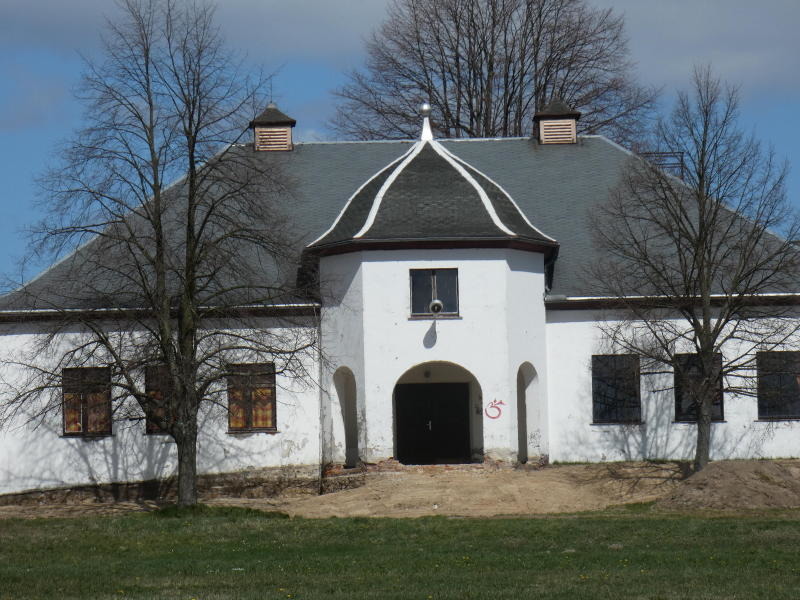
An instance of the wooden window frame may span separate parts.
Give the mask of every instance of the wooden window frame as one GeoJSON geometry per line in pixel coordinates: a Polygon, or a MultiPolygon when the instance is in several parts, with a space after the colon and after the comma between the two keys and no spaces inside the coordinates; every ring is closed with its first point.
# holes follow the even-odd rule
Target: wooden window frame
{"type": "Polygon", "coordinates": [[[96,438],[107,437],[113,435],[111,396],[111,371],[109,367],[73,367],[62,369],[62,435],[66,437],[96,438]],[[106,428],[90,430],[92,426],[92,410],[105,412],[104,419],[106,428]],[[78,422],[67,417],[71,411],[78,411],[78,422]],[[102,404],[95,397],[94,407],[92,396],[99,396],[102,404]],[[76,423],[79,429],[75,429],[76,423]]]}
{"type": "Polygon", "coordinates": [[[639,355],[631,354],[592,355],[592,412],[593,424],[618,424],[622,425],[641,424],[641,378],[639,355]],[[612,404],[607,401],[603,402],[602,391],[606,387],[611,387],[618,391],[625,392],[627,387],[633,394],[627,398],[619,398],[615,396],[612,400],[620,403],[613,408],[617,414],[617,418],[607,418],[602,416],[601,408],[612,404]],[[611,367],[611,373],[601,371],[604,363],[620,363],[611,367]]]}
{"type": "Polygon", "coordinates": [[[454,318],[460,316],[460,296],[458,268],[447,267],[445,268],[431,268],[409,269],[409,276],[410,304],[410,313],[412,318],[430,318],[434,317],[454,318]],[[430,274],[431,280],[431,298],[427,300],[426,307],[429,307],[431,302],[435,299],[440,299],[437,295],[437,273],[442,271],[455,272],[455,302],[456,306],[455,311],[450,311],[442,310],[442,312],[435,314],[428,309],[423,312],[414,312],[415,298],[413,280],[414,282],[414,273],[426,272],[430,274]]]}
{"type": "Polygon", "coordinates": [[[229,374],[227,378],[228,413],[228,434],[249,433],[278,433],[277,426],[275,371],[274,363],[244,363],[228,365],[229,374]],[[269,397],[267,401],[271,412],[271,426],[254,426],[254,408],[253,393],[257,390],[269,390],[269,397]],[[233,410],[234,399],[238,394],[241,399],[244,419],[243,425],[234,425],[233,421],[236,417],[233,410]]]}
{"type": "Polygon", "coordinates": [[[758,420],[767,421],[796,420],[800,419],[800,351],[764,351],[756,353],[758,420]],[[786,393],[786,388],[781,380],[785,378],[794,383],[795,391],[786,393]],[[774,406],[784,406],[795,404],[794,412],[789,410],[775,411],[774,406]],[[780,384],[776,387],[769,384],[774,383],[775,376],[780,384]],[[768,364],[771,362],[780,362],[780,364],[768,364]]]}
{"type": "MultiPolygon", "coordinates": [[[[167,410],[171,405],[171,397],[172,391],[171,378],[167,366],[163,364],[149,365],[145,367],[145,392],[148,400],[153,398],[158,405],[149,407],[146,405],[143,407],[145,412],[145,435],[169,435],[169,432],[163,429],[154,419],[153,412],[162,412],[165,416],[167,410]],[[161,394],[161,398],[156,397],[161,394]]],[[[174,417],[170,420],[174,421],[174,417]]]]}
{"type": "MultiPolygon", "coordinates": [[[[691,410],[682,411],[683,383],[677,372],[673,374],[674,390],[674,415],[676,423],[697,423],[696,411],[693,415],[691,410]]],[[[719,364],[718,391],[717,389],[718,400],[712,402],[712,411],[711,422],[724,422],[724,399],[722,369],[722,355],[719,353],[714,353],[714,360],[719,364]],[[715,406],[719,406],[719,414],[715,417],[714,412],[715,406]]],[[[699,360],[699,354],[695,353],[675,354],[676,361],[680,361],[699,360]],[[695,359],[689,359],[689,357],[698,357],[695,359]]]]}

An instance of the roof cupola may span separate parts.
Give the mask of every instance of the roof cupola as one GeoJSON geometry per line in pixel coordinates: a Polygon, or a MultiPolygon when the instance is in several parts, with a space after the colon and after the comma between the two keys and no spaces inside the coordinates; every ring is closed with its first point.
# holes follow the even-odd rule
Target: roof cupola
{"type": "Polygon", "coordinates": [[[293,149],[291,129],[296,125],[296,121],[279,110],[274,103],[270,102],[264,111],[249,123],[254,132],[254,150],[259,151],[288,151],[293,149]]]}
{"type": "Polygon", "coordinates": [[[574,144],[577,140],[577,121],[582,114],[572,108],[560,99],[554,98],[543,110],[534,114],[534,130],[541,144],[574,144]]]}

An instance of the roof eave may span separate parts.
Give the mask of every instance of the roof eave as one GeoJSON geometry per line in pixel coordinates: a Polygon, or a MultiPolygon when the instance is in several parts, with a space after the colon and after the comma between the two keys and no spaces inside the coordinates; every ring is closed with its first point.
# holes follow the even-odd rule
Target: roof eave
{"type": "Polygon", "coordinates": [[[381,239],[351,239],[308,246],[307,251],[321,256],[325,256],[367,250],[431,249],[491,248],[507,248],[542,253],[548,258],[555,258],[558,253],[559,243],[554,241],[523,238],[500,238],[480,237],[468,238],[452,238],[423,239],[411,238],[381,239]]]}

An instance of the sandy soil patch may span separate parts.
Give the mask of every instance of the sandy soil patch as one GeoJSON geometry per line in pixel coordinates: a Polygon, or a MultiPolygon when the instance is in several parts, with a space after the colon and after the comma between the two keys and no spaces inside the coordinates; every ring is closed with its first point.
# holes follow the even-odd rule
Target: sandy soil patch
{"type": "Polygon", "coordinates": [[[249,501],[217,500],[218,503],[267,508],[309,518],[342,517],[414,517],[436,515],[484,517],[514,515],[548,514],[602,509],[615,504],[651,501],[671,492],[682,478],[681,470],[676,464],[627,463],[598,465],[568,465],[531,469],[494,468],[481,466],[453,467],[442,466],[406,468],[395,471],[369,473],[364,487],[324,495],[249,501]]]}

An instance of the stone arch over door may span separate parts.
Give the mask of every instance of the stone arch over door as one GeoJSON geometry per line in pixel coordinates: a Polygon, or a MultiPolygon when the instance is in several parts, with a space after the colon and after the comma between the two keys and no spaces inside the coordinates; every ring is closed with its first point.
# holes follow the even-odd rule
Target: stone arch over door
{"type": "Polygon", "coordinates": [[[523,362],[518,369],[516,379],[517,401],[517,435],[518,441],[517,458],[520,463],[526,463],[531,456],[539,456],[539,443],[536,437],[540,435],[541,423],[538,422],[539,416],[536,407],[536,391],[538,380],[536,370],[530,362],[523,362]]]}
{"type": "Polygon", "coordinates": [[[406,464],[422,464],[479,462],[483,460],[482,390],[477,378],[467,369],[457,364],[443,361],[432,361],[417,365],[407,370],[396,382],[393,395],[394,457],[406,464]]]}
{"type": "Polygon", "coordinates": [[[346,467],[355,467],[360,459],[360,452],[363,445],[360,441],[364,434],[363,427],[363,410],[359,410],[356,381],[353,372],[347,367],[343,366],[337,369],[333,377],[339,407],[338,414],[334,415],[337,421],[340,417],[342,426],[341,431],[342,439],[337,441],[344,448],[344,463],[346,467]]]}

